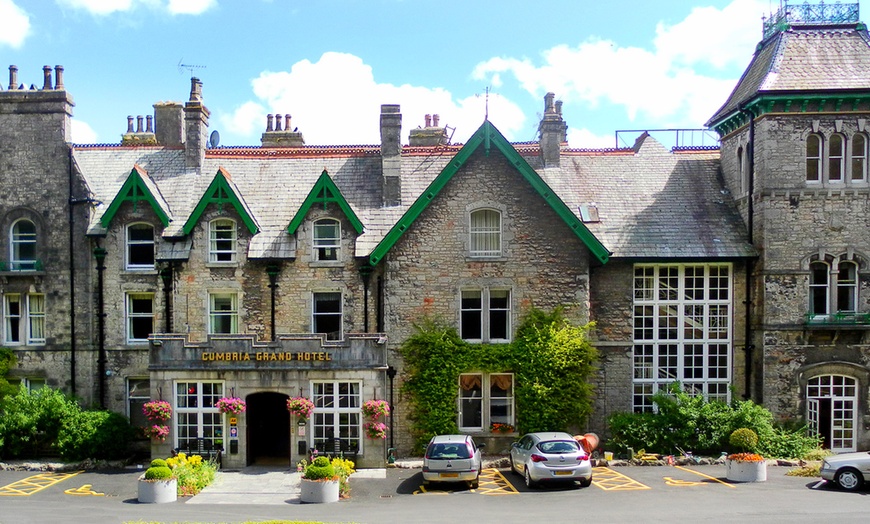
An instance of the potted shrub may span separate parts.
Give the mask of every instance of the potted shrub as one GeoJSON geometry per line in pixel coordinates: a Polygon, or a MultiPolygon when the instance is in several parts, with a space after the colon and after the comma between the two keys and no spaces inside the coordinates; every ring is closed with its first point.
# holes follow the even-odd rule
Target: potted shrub
{"type": "Polygon", "coordinates": [[[177,501],[177,480],[173,474],[166,461],[161,459],[156,459],[152,461],[150,466],[139,479],[138,484],[138,501],[141,503],[165,503],[177,501]]]}
{"type": "Polygon", "coordinates": [[[760,454],[754,452],[758,444],[758,435],[750,428],[741,428],[736,430],[730,435],[729,442],[738,452],[726,456],[726,479],[737,482],[759,482],[766,481],[766,461],[760,454]]]}
{"type": "Polygon", "coordinates": [[[328,457],[322,456],[318,456],[309,464],[305,465],[302,473],[301,488],[301,494],[300,498],[302,503],[324,503],[337,502],[339,499],[340,488],[339,477],[336,472],[328,457]]]}

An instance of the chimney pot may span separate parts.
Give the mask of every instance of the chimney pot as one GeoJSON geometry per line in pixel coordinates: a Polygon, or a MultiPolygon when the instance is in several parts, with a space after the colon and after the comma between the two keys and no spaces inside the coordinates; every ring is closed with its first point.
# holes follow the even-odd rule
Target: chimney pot
{"type": "Polygon", "coordinates": [[[202,101],[202,83],[197,77],[192,77],[191,80],[190,102],[198,102],[202,101]]]}
{"type": "Polygon", "coordinates": [[[555,94],[549,91],[544,97],[545,101],[545,113],[551,113],[555,112],[554,104],[555,94]]]}
{"type": "Polygon", "coordinates": [[[153,116],[151,115],[147,115],[146,118],[146,133],[152,133],[154,132],[153,127],[153,116]]]}
{"type": "Polygon", "coordinates": [[[55,90],[64,90],[63,77],[64,67],[61,65],[55,65],[55,90]]]}
{"type": "Polygon", "coordinates": [[[44,77],[44,81],[43,90],[52,90],[52,70],[50,66],[46,65],[43,68],[44,77]]]}
{"type": "Polygon", "coordinates": [[[438,127],[439,125],[440,117],[438,114],[434,114],[432,118],[433,118],[433,124],[431,124],[435,127],[438,127]]]}
{"type": "Polygon", "coordinates": [[[137,123],[136,132],[138,133],[142,133],[143,131],[143,116],[138,114],[137,119],[137,123]]]}
{"type": "Polygon", "coordinates": [[[563,103],[562,100],[559,100],[555,102],[555,110],[557,114],[561,115],[562,113],[562,107],[563,103]]]}
{"type": "Polygon", "coordinates": [[[270,132],[273,131],[273,115],[268,113],[267,118],[267,123],[266,132],[270,132]]]}
{"type": "Polygon", "coordinates": [[[280,115],[276,115],[275,118],[275,131],[282,131],[282,119],[280,115]]]}
{"type": "Polygon", "coordinates": [[[291,115],[287,114],[285,114],[285,121],[284,130],[288,132],[291,131],[291,115]]]}
{"type": "Polygon", "coordinates": [[[134,131],[133,122],[134,118],[132,115],[128,115],[127,120],[127,133],[133,133],[134,131]]]}
{"type": "Polygon", "coordinates": [[[425,117],[425,127],[431,127],[431,116],[430,114],[426,114],[425,117]]]}
{"type": "Polygon", "coordinates": [[[16,65],[9,65],[9,90],[15,90],[18,85],[17,75],[18,69],[16,65]]]}

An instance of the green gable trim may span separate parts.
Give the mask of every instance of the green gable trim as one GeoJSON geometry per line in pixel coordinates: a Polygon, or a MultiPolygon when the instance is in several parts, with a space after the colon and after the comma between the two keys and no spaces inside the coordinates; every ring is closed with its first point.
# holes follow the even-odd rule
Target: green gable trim
{"type": "Polygon", "coordinates": [[[231,204],[236,211],[247,228],[252,235],[259,232],[259,228],[255,221],[246,210],[239,197],[230,185],[227,179],[227,175],[223,168],[220,168],[209,186],[204,193],[198,204],[186,222],[182,230],[185,235],[189,235],[202,216],[209,204],[214,204],[222,208],[226,204],[231,204]]]}
{"type": "Polygon", "coordinates": [[[108,228],[112,220],[115,216],[123,203],[128,202],[132,203],[135,210],[139,202],[144,202],[149,204],[164,227],[168,226],[170,219],[160,205],[142,178],[143,176],[138,167],[134,167],[113,200],[99,221],[104,228],[108,228]]]}
{"type": "MultiPolygon", "coordinates": [[[[808,107],[812,102],[821,107],[830,102],[834,104],[834,109],[837,113],[842,109],[856,111],[859,104],[870,99],[870,92],[866,91],[856,92],[804,93],[764,94],[757,95],[741,105],[756,118],[768,113],[774,112],[775,106],[780,105],[780,112],[789,113],[803,113],[808,112],[808,107]]],[[[716,130],[720,136],[724,136],[740,128],[748,123],[748,116],[738,109],[726,115],[714,122],[710,122],[710,127],[716,130]]]]}
{"type": "Polygon", "coordinates": [[[489,121],[485,121],[429,186],[410,207],[376,247],[369,258],[370,265],[376,266],[457,172],[464,166],[475,151],[482,145],[487,156],[493,146],[501,152],[523,177],[563,220],[568,226],[584,243],[599,262],[603,264],[609,260],[610,252],[589,230],[504,137],[489,121]]]}
{"type": "Polygon", "coordinates": [[[331,178],[326,170],[324,170],[314,185],[303,203],[291,221],[288,227],[288,231],[291,235],[295,233],[304,220],[311,207],[316,204],[323,204],[324,210],[329,203],[333,203],[339,206],[357,233],[361,235],[364,229],[363,225],[331,178]]]}

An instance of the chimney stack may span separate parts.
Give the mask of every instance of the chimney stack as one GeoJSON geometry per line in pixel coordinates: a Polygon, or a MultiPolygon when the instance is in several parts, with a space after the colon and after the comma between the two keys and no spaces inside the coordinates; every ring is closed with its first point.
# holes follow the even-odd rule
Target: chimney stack
{"type": "Polygon", "coordinates": [[[380,127],[383,193],[382,200],[385,207],[401,205],[401,152],[402,148],[400,139],[402,116],[400,112],[400,106],[396,104],[381,104],[380,127]]]}
{"type": "Polygon", "coordinates": [[[447,143],[447,137],[446,130],[439,126],[439,115],[435,114],[426,114],[424,117],[425,127],[421,128],[412,129],[409,134],[409,145],[413,147],[428,147],[441,145],[447,143]]]}
{"type": "Polygon", "coordinates": [[[17,77],[18,69],[16,65],[9,65],[9,83],[8,90],[12,91],[17,89],[18,85],[18,81],[17,77]]]}
{"type": "Polygon", "coordinates": [[[279,114],[268,114],[266,129],[261,138],[261,147],[267,148],[294,147],[300,147],[305,145],[304,138],[302,134],[291,129],[291,115],[286,113],[283,117],[279,114]],[[283,130],[282,127],[282,118],[283,120],[283,130]]]}
{"type": "Polygon", "coordinates": [[[558,167],[560,163],[561,144],[566,140],[567,124],[562,120],[561,109],[561,102],[554,102],[555,98],[555,94],[550,92],[545,95],[544,100],[545,110],[544,115],[539,125],[540,145],[540,152],[542,159],[543,167],[558,167]]]}
{"type": "Polygon", "coordinates": [[[184,104],[184,127],[185,163],[186,167],[200,170],[204,164],[205,152],[208,141],[208,118],[210,113],[202,102],[202,82],[194,76],[191,80],[191,87],[189,100],[184,104]]]}
{"type": "Polygon", "coordinates": [[[183,104],[176,102],[160,102],[153,105],[154,111],[154,130],[157,143],[163,146],[176,147],[184,144],[184,119],[183,104]]]}

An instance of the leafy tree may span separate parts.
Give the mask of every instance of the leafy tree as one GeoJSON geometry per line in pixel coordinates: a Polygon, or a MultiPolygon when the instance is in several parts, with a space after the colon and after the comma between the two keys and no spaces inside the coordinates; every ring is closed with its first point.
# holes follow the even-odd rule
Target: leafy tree
{"type": "Polygon", "coordinates": [[[59,433],[66,420],[80,410],[79,406],[61,392],[47,387],[31,392],[22,387],[16,394],[3,398],[0,420],[0,436],[3,440],[2,455],[10,457],[36,457],[42,454],[54,452],[54,447],[59,433]]]}
{"type": "Polygon", "coordinates": [[[0,347],[0,402],[6,396],[14,394],[18,388],[8,382],[8,373],[17,363],[17,359],[14,352],[10,348],[0,347]]]}

